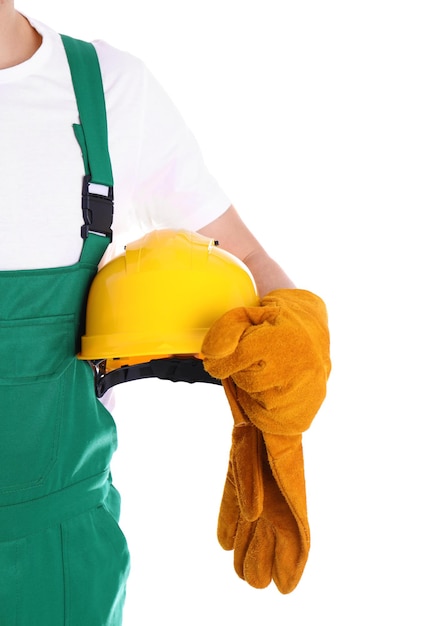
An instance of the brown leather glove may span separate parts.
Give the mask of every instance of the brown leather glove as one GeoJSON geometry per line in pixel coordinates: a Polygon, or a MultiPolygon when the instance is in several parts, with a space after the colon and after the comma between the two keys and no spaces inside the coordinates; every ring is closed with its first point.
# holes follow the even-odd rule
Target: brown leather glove
{"type": "Polygon", "coordinates": [[[286,435],[300,433],[307,430],[326,396],[326,384],[331,368],[329,352],[329,334],[326,308],[322,300],[311,292],[295,289],[280,289],[272,292],[263,298],[259,307],[242,307],[230,310],[212,325],[203,342],[204,367],[212,376],[222,379],[231,377],[238,390],[238,400],[250,420],[263,432],[286,435]]]}
{"type": "Polygon", "coordinates": [[[310,539],[306,508],[301,436],[291,438],[293,447],[290,451],[288,469],[291,473],[291,488],[293,501],[289,503],[277,485],[272,473],[265,448],[263,434],[248,420],[236,400],[236,388],[230,379],[225,379],[223,383],[234,417],[234,425],[229,465],[219,514],[217,534],[220,545],[227,550],[234,550],[234,566],[236,573],[253,587],[264,588],[273,580],[281,593],[285,594],[291,592],[299,582],[308,556],[310,539]]]}
{"type": "Polygon", "coordinates": [[[221,545],[226,549],[234,549],[234,566],[238,574],[254,587],[265,587],[273,580],[281,593],[290,593],[298,583],[307,560],[310,542],[306,503],[303,454],[301,433],[309,427],[325,396],[327,379],[330,371],[329,340],[326,309],[322,300],[310,292],[299,290],[278,290],[263,298],[260,307],[241,308],[230,311],[212,326],[203,343],[204,366],[211,375],[222,379],[234,418],[234,427],[229,467],[219,516],[218,535],[221,545]]]}

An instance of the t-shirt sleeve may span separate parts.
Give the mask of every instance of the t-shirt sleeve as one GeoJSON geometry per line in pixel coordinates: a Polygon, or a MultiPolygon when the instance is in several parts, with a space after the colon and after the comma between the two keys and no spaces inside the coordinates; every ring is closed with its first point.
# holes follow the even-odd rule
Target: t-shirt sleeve
{"type": "Polygon", "coordinates": [[[146,220],[151,222],[154,228],[170,227],[175,228],[180,227],[195,230],[204,226],[217,217],[229,207],[230,201],[206,166],[199,146],[193,134],[184,121],[174,104],[154,77],[149,74],[147,78],[147,95],[144,116],[144,128],[139,165],[139,170],[147,173],[140,190],[146,215],[146,220]]]}
{"type": "Polygon", "coordinates": [[[220,216],[231,204],[230,200],[206,166],[199,145],[176,106],[152,73],[140,59],[115,49],[103,42],[98,42],[97,47],[101,62],[108,106],[109,134],[113,131],[114,160],[120,173],[128,160],[128,172],[121,175],[121,180],[127,180],[131,191],[133,211],[130,217],[134,216],[139,230],[144,231],[160,228],[184,228],[190,230],[197,230],[220,216]]]}

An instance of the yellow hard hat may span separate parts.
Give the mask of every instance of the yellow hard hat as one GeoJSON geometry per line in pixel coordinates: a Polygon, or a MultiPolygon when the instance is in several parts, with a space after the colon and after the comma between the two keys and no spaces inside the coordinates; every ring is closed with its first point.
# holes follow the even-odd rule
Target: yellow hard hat
{"type": "Polygon", "coordinates": [[[85,333],[78,358],[91,361],[105,360],[104,368],[105,372],[127,365],[132,365],[173,355],[190,355],[199,358],[204,337],[213,322],[230,309],[240,306],[256,306],[259,302],[254,281],[247,267],[233,255],[218,247],[217,242],[196,233],[184,230],[163,229],[150,232],[142,238],[126,246],[124,253],[108,263],[95,276],[88,296],[85,333]]]}

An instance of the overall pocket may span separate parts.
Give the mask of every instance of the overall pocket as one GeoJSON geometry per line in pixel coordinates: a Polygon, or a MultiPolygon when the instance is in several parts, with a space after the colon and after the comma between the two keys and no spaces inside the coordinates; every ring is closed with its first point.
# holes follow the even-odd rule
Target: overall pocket
{"type": "Polygon", "coordinates": [[[62,374],[74,360],[75,332],[73,315],[58,316],[9,321],[0,321],[0,492],[12,492],[31,488],[42,484],[56,461],[59,439],[64,388],[62,374]]]}
{"type": "Polygon", "coordinates": [[[130,566],[129,552],[125,538],[116,521],[103,505],[80,516],[73,518],[62,524],[63,544],[63,559],[65,570],[65,599],[66,625],[71,626],[121,626],[126,587],[130,566]]]}

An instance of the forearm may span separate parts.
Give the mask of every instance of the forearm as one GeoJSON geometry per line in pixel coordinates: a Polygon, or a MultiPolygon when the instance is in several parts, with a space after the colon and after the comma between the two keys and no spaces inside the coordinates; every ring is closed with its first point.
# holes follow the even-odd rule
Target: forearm
{"type": "Polygon", "coordinates": [[[261,248],[253,252],[243,259],[243,261],[253,275],[257,288],[259,296],[263,297],[271,291],[278,289],[287,288],[291,289],[295,288],[295,284],[287,275],[278,263],[273,259],[261,248]]]}
{"type": "Polygon", "coordinates": [[[199,231],[203,235],[211,237],[219,241],[220,246],[244,262],[252,274],[258,289],[259,296],[263,297],[272,290],[280,288],[295,288],[294,284],[277,262],[272,259],[241,219],[232,205],[223,215],[199,231]]]}

